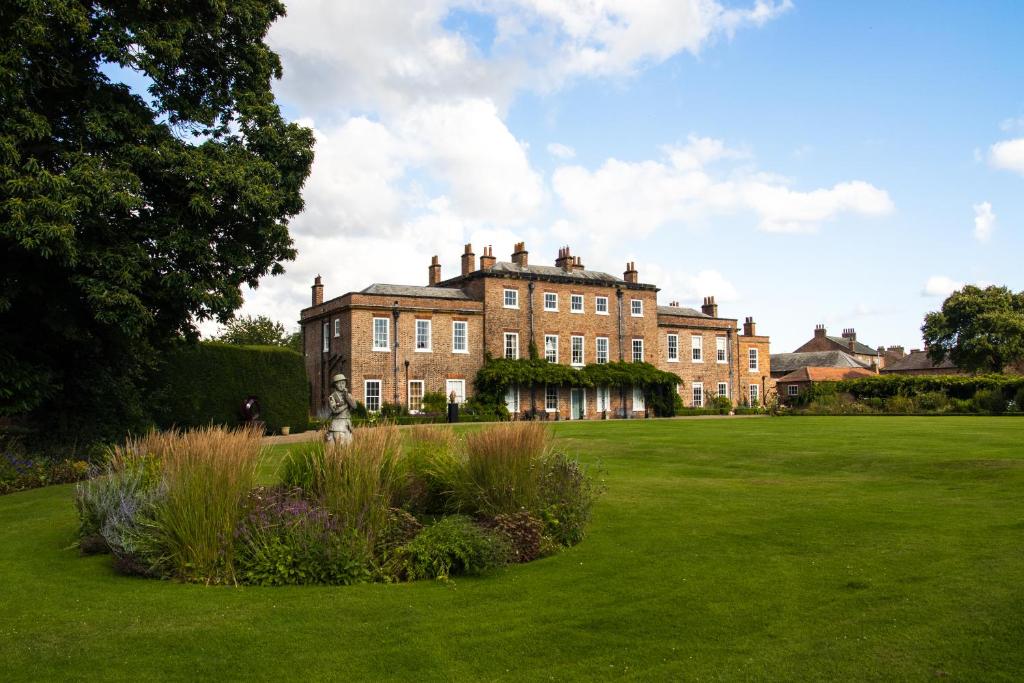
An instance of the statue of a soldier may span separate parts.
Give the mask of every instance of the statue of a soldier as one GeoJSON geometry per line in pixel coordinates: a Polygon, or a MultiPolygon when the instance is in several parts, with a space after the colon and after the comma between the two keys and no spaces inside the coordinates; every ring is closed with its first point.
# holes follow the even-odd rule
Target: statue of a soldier
{"type": "Polygon", "coordinates": [[[331,413],[330,425],[325,438],[327,442],[346,443],[350,441],[352,437],[351,415],[350,411],[357,406],[348,389],[346,377],[342,374],[336,374],[332,380],[333,389],[328,398],[328,406],[331,413]]]}

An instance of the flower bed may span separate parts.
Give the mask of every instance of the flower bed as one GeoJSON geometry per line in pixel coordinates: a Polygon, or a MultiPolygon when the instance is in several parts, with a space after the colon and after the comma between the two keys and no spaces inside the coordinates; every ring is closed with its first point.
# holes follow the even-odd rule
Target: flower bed
{"type": "Polygon", "coordinates": [[[89,463],[81,460],[55,460],[28,457],[12,449],[5,447],[0,454],[0,495],[49,485],[70,483],[80,481],[89,477],[91,469],[89,463]]]}
{"type": "Polygon", "coordinates": [[[313,442],[298,445],[284,461],[278,485],[256,486],[256,475],[262,455],[259,433],[211,428],[189,432],[153,433],[112,450],[104,475],[79,484],[76,491],[82,552],[111,552],[116,568],[125,573],[198,582],[266,585],[345,584],[373,581],[390,582],[486,573],[505,564],[530,561],[581,541],[599,486],[577,461],[556,450],[544,425],[522,422],[497,425],[459,437],[449,427],[417,426],[403,433],[392,425],[356,429],[351,444],[337,445],[313,442]]]}

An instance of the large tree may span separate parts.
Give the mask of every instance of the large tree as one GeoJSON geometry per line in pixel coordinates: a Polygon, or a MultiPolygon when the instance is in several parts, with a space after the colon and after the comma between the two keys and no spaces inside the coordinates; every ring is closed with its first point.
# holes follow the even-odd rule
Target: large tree
{"type": "Polygon", "coordinates": [[[271,92],[271,80],[281,76],[280,60],[263,42],[270,24],[285,12],[277,0],[131,0],[7,0],[0,3],[0,414],[25,413],[58,417],[46,430],[96,437],[109,436],[146,418],[144,380],[163,347],[175,339],[196,337],[195,322],[210,318],[226,322],[241,303],[241,285],[256,286],[261,276],[283,272],[282,262],[295,258],[286,222],[303,208],[300,190],[312,165],[312,132],[284,120],[271,92]],[[121,69],[149,85],[145,99],[107,76],[121,69]]]}
{"type": "Polygon", "coordinates": [[[922,330],[932,361],[938,363],[947,355],[957,366],[973,371],[1002,372],[1009,366],[1024,360],[1024,292],[1015,293],[1005,287],[990,286],[983,289],[971,284],[952,294],[944,301],[940,311],[927,313],[922,330]]]}
{"type": "Polygon", "coordinates": [[[264,315],[238,317],[228,322],[223,331],[216,339],[225,343],[240,345],[267,345],[288,346],[290,338],[286,333],[283,324],[275,321],[264,315]]]}

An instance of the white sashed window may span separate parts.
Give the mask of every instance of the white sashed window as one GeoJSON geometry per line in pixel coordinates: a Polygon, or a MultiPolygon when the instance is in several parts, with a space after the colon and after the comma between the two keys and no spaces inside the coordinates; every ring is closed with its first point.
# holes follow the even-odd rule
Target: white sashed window
{"type": "Polygon", "coordinates": [[[795,384],[791,384],[787,386],[787,395],[790,397],[795,397],[799,395],[799,386],[795,384]]]}
{"type": "Polygon", "coordinates": [[[558,341],[559,339],[557,335],[545,335],[544,340],[545,359],[549,362],[554,363],[558,363],[558,341]]]}
{"type": "Polygon", "coordinates": [[[632,358],[633,362],[644,362],[644,339],[632,339],[632,358]]]}
{"type": "Polygon", "coordinates": [[[603,412],[610,409],[610,391],[608,386],[601,386],[597,388],[596,399],[596,408],[598,412],[603,412]]]}
{"type": "Polygon", "coordinates": [[[703,388],[702,383],[696,382],[692,384],[692,407],[703,407],[703,388]]]}
{"type": "Polygon", "coordinates": [[[423,380],[410,380],[408,387],[408,408],[411,413],[421,413],[423,408],[422,401],[425,389],[425,385],[423,380]]]}
{"type": "Polygon", "coordinates": [[[636,317],[643,317],[643,300],[633,299],[631,301],[631,316],[636,317]]]}
{"type": "Polygon", "coordinates": [[[450,398],[451,395],[454,391],[456,403],[460,404],[464,403],[466,399],[465,392],[465,380],[461,379],[448,379],[446,382],[446,399],[450,398]]]}
{"type": "Polygon", "coordinates": [[[468,321],[454,321],[453,324],[452,351],[455,353],[468,353],[468,321]]]}
{"type": "Polygon", "coordinates": [[[607,337],[596,337],[596,363],[601,364],[605,364],[608,362],[609,350],[609,342],[607,337]]]}
{"type": "Polygon", "coordinates": [[[637,412],[645,410],[645,400],[642,387],[633,387],[632,392],[632,409],[637,412]]]}
{"type": "Polygon", "coordinates": [[[582,336],[573,335],[571,338],[571,364],[575,366],[580,366],[584,365],[584,337],[582,336]]]}
{"type": "Polygon", "coordinates": [[[558,293],[545,292],[544,295],[544,311],[558,311],[558,293]]]}
{"type": "Polygon", "coordinates": [[[507,359],[519,359],[519,337],[518,333],[504,333],[504,357],[507,359]]]}
{"type": "Polygon", "coordinates": [[[755,347],[748,350],[748,366],[750,371],[755,372],[757,371],[759,367],[758,351],[755,347]]]}
{"type": "Polygon", "coordinates": [[[727,339],[724,337],[716,337],[716,359],[717,363],[728,363],[727,350],[727,339]]]}
{"type": "Polygon", "coordinates": [[[333,337],[340,337],[340,319],[335,319],[333,325],[333,337]]]}
{"type": "Polygon", "coordinates": [[[418,352],[430,352],[432,349],[432,322],[428,319],[416,319],[415,324],[415,350],[418,352]]]}
{"type": "Polygon", "coordinates": [[[514,289],[503,289],[503,306],[506,308],[512,308],[516,309],[519,308],[518,297],[518,290],[514,289]]]}
{"type": "Polygon", "coordinates": [[[375,351],[389,351],[389,337],[390,319],[375,317],[373,320],[373,340],[372,349],[375,351]]]}
{"type": "Polygon", "coordinates": [[[514,415],[518,413],[520,409],[519,390],[518,386],[511,386],[506,391],[505,400],[506,407],[510,413],[514,415]]]}
{"type": "Polygon", "coordinates": [[[595,296],[595,312],[600,315],[609,315],[608,306],[608,296],[595,296]]]}
{"type": "Polygon", "coordinates": [[[370,412],[378,412],[381,407],[381,380],[365,380],[364,385],[364,401],[366,409],[370,412]]]}
{"type": "Polygon", "coordinates": [[[678,362],[679,358],[678,334],[667,334],[667,358],[668,362],[678,362]]]}
{"type": "Polygon", "coordinates": [[[692,361],[696,363],[703,363],[702,348],[702,337],[699,335],[691,335],[691,351],[692,361]]]}
{"type": "Polygon", "coordinates": [[[728,397],[728,384],[724,382],[720,382],[717,386],[717,395],[720,397],[728,397]]]}
{"type": "Polygon", "coordinates": [[[329,323],[325,321],[322,326],[322,351],[325,353],[329,352],[330,348],[329,323]]]}
{"type": "Polygon", "coordinates": [[[558,387],[549,385],[545,387],[545,408],[546,412],[556,412],[558,409],[558,387]]]}
{"type": "Polygon", "coordinates": [[[570,307],[570,311],[573,313],[584,313],[584,296],[581,294],[571,294],[570,307]]]}
{"type": "Polygon", "coordinates": [[[750,404],[753,408],[759,405],[759,385],[755,384],[749,384],[749,394],[750,404]]]}

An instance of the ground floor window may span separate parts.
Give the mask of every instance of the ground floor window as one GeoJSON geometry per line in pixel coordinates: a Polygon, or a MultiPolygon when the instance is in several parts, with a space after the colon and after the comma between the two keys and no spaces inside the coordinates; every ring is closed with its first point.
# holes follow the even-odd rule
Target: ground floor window
{"type": "Polygon", "coordinates": [[[703,407],[703,388],[702,383],[692,383],[692,403],[693,407],[703,407]]]}
{"type": "Polygon", "coordinates": [[[721,381],[718,385],[718,393],[717,391],[719,397],[728,397],[728,384],[721,381]]]}
{"type": "Polygon", "coordinates": [[[461,379],[450,379],[446,381],[446,398],[449,398],[454,391],[456,404],[457,403],[461,404],[465,402],[465,380],[461,379]]]}
{"type": "Polygon", "coordinates": [[[749,391],[750,405],[755,406],[759,405],[759,385],[755,384],[749,384],[749,391]]]}
{"type": "Polygon", "coordinates": [[[597,391],[596,406],[599,413],[610,409],[610,391],[608,386],[597,387],[597,391]]]}
{"type": "Polygon", "coordinates": [[[378,412],[381,407],[381,380],[365,380],[364,387],[364,401],[366,409],[371,412],[378,412]]]}
{"type": "Polygon", "coordinates": [[[410,380],[408,390],[408,408],[410,412],[423,412],[422,400],[424,392],[424,380],[410,380]]]}
{"type": "Polygon", "coordinates": [[[545,391],[545,410],[549,412],[556,412],[558,408],[558,390],[557,386],[546,386],[545,391]]]}
{"type": "Polygon", "coordinates": [[[645,411],[645,399],[642,387],[633,387],[633,391],[632,402],[634,411],[645,411]]]}
{"type": "Polygon", "coordinates": [[[792,384],[787,386],[787,395],[791,397],[795,397],[799,395],[799,388],[796,384],[792,384]]]}
{"type": "Polygon", "coordinates": [[[507,389],[505,396],[505,403],[508,410],[511,414],[516,414],[520,411],[519,390],[517,386],[512,386],[507,389]]]}

